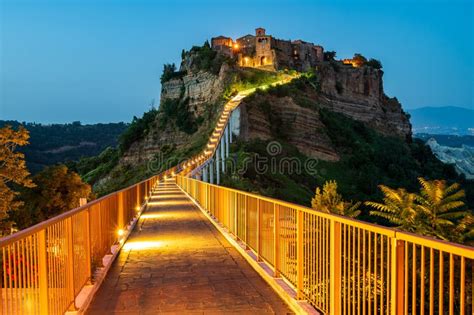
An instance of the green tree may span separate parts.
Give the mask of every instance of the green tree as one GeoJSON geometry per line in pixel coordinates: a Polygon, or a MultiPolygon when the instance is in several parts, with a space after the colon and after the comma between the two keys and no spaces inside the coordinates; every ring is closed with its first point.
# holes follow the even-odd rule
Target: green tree
{"type": "Polygon", "coordinates": [[[312,200],[312,207],[313,209],[328,213],[332,213],[346,216],[351,217],[356,217],[360,214],[360,210],[357,209],[360,205],[360,202],[354,204],[350,202],[345,202],[342,197],[337,191],[337,181],[328,181],[324,183],[322,191],[318,186],[316,189],[315,196],[312,200]]]}
{"type": "Polygon", "coordinates": [[[474,246],[474,215],[468,214],[459,221],[454,230],[452,234],[450,234],[450,240],[459,243],[468,244],[466,245],[474,246]]]}
{"type": "Polygon", "coordinates": [[[16,151],[17,146],[23,146],[28,144],[29,134],[27,130],[21,125],[16,132],[11,126],[6,126],[0,129],[0,221],[0,235],[8,234],[11,227],[11,222],[8,215],[9,212],[18,210],[22,206],[22,202],[15,199],[19,193],[11,188],[14,185],[25,187],[35,187],[29,176],[30,174],[27,169],[24,158],[24,154],[16,151]]]}
{"type": "Polygon", "coordinates": [[[383,185],[378,185],[384,195],[383,203],[368,201],[365,204],[377,210],[371,210],[369,214],[381,217],[403,230],[413,232],[420,232],[423,228],[421,223],[420,225],[420,216],[417,211],[416,198],[416,194],[407,192],[404,188],[392,189],[383,185]]]}
{"type": "Polygon", "coordinates": [[[456,226],[456,222],[469,215],[469,212],[461,210],[465,205],[464,201],[460,200],[465,197],[465,192],[461,189],[459,184],[455,183],[448,186],[445,180],[434,180],[430,181],[420,177],[418,180],[421,186],[420,194],[416,198],[419,204],[418,209],[423,212],[426,217],[428,228],[428,234],[432,235],[444,240],[451,240],[453,237],[452,233],[456,226]]]}
{"type": "Polygon", "coordinates": [[[327,61],[333,61],[336,57],[336,52],[334,51],[325,51],[324,54],[324,60],[327,61]]]}
{"type": "Polygon", "coordinates": [[[65,165],[57,165],[45,169],[33,177],[36,187],[24,190],[21,195],[21,199],[24,201],[24,205],[16,211],[10,214],[18,229],[23,229],[67,211],[79,207],[79,198],[92,198],[91,186],[83,182],[78,174],[69,170],[65,165]]]}
{"type": "Polygon", "coordinates": [[[382,64],[379,60],[371,58],[372,59],[368,59],[370,60],[366,62],[366,65],[371,67],[375,69],[382,69],[382,64]]]}
{"type": "Polygon", "coordinates": [[[167,82],[168,81],[173,78],[174,75],[176,71],[176,66],[173,62],[172,64],[164,64],[163,71],[161,78],[161,83],[167,82]]]}
{"type": "Polygon", "coordinates": [[[355,53],[352,59],[355,63],[357,67],[360,67],[366,64],[367,63],[367,59],[362,55],[358,53],[355,53]]]}
{"type": "Polygon", "coordinates": [[[392,189],[383,185],[379,186],[384,195],[383,203],[373,202],[369,201],[364,203],[375,209],[369,214],[384,218],[401,229],[407,231],[429,236],[433,236],[444,240],[462,243],[471,243],[474,239],[474,218],[469,211],[461,210],[466,206],[463,200],[465,193],[457,182],[449,186],[445,180],[432,180],[430,181],[420,177],[418,178],[421,188],[419,194],[411,193],[407,192],[404,188],[392,189]]]}
{"type": "Polygon", "coordinates": [[[121,154],[128,150],[131,145],[138,140],[143,139],[148,133],[157,115],[158,110],[153,108],[146,112],[145,112],[141,118],[134,116],[132,122],[124,132],[120,135],[119,140],[119,147],[121,154]]]}

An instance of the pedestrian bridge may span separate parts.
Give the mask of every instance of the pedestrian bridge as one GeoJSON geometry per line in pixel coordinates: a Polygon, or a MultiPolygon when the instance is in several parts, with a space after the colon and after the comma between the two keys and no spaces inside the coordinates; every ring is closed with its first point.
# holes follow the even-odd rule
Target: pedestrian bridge
{"type": "Polygon", "coordinates": [[[32,227],[0,239],[2,271],[0,278],[1,285],[0,314],[49,314],[80,313],[99,314],[214,313],[293,313],[354,314],[473,314],[474,248],[420,236],[340,216],[325,213],[287,202],[219,186],[219,174],[225,171],[224,163],[233,135],[235,121],[231,118],[243,98],[253,91],[243,91],[226,105],[207,146],[202,153],[161,174],[91,202],[32,227]]]}

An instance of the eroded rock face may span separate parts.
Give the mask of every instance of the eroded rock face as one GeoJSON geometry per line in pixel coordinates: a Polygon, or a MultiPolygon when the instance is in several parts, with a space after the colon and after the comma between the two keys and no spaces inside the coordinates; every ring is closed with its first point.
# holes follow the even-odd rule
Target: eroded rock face
{"type": "Polygon", "coordinates": [[[221,68],[218,76],[208,72],[200,72],[188,74],[182,78],[170,80],[162,85],[161,96],[161,102],[167,99],[189,98],[189,108],[195,115],[197,117],[203,114],[205,108],[204,104],[214,103],[221,97],[224,90],[229,67],[225,63],[221,68]]]}
{"type": "Polygon", "coordinates": [[[257,139],[268,140],[277,138],[282,139],[291,144],[297,147],[299,151],[308,156],[325,160],[336,161],[339,157],[325,131],[325,125],[320,121],[320,116],[318,111],[297,105],[291,97],[285,97],[281,98],[265,95],[267,96],[257,96],[250,101],[243,101],[241,105],[241,117],[240,136],[245,140],[257,139]]]}
{"type": "MultiPolygon", "coordinates": [[[[220,101],[227,83],[228,67],[225,63],[221,68],[219,75],[214,75],[208,72],[199,72],[186,75],[183,78],[170,80],[162,85],[161,97],[160,104],[167,99],[180,99],[189,98],[188,108],[197,118],[205,113],[207,107],[220,101]]],[[[148,161],[157,155],[164,145],[173,146],[177,148],[192,146],[195,135],[191,135],[179,130],[173,123],[167,124],[164,128],[160,126],[160,120],[163,113],[159,113],[153,125],[145,137],[141,140],[134,143],[124,155],[121,159],[120,163],[131,164],[136,164],[148,161]]],[[[205,121],[196,134],[199,135],[201,130],[206,128],[211,121],[205,121]]]]}
{"type": "Polygon", "coordinates": [[[328,63],[319,65],[317,72],[320,77],[321,90],[317,98],[318,103],[327,108],[333,111],[342,113],[356,120],[362,121],[382,133],[387,135],[398,136],[405,138],[411,136],[411,125],[407,116],[402,109],[401,105],[396,98],[389,98],[384,94],[382,77],[383,71],[369,67],[355,68],[349,65],[338,65],[335,67],[328,63]]]}
{"type": "Polygon", "coordinates": [[[260,95],[243,102],[241,106],[241,136],[246,140],[259,138],[264,140],[275,139],[282,139],[295,146],[303,153],[309,156],[325,160],[334,161],[340,158],[327,134],[326,127],[320,119],[319,108],[324,108],[341,113],[355,120],[363,122],[383,134],[407,139],[411,137],[411,126],[408,118],[396,98],[389,98],[383,93],[382,71],[368,67],[362,68],[354,68],[350,66],[341,66],[337,69],[327,62],[319,66],[317,72],[319,79],[320,87],[306,88],[298,91],[296,96],[288,97],[279,97],[270,94],[260,95]],[[296,100],[299,96],[312,101],[312,106],[300,106],[296,100]]]}

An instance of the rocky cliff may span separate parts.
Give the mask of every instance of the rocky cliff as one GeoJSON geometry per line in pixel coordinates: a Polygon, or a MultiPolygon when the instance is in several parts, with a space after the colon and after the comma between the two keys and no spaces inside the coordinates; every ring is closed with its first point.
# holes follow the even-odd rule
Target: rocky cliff
{"type": "Polygon", "coordinates": [[[322,63],[318,68],[317,74],[320,79],[320,92],[317,96],[317,102],[331,110],[342,113],[352,118],[363,122],[374,128],[384,134],[389,135],[396,135],[402,137],[411,137],[411,125],[407,116],[396,98],[390,98],[385,95],[383,87],[383,71],[369,66],[365,66],[357,68],[339,63],[322,63]]]}
{"type": "Polygon", "coordinates": [[[280,97],[273,95],[258,95],[255,97],[244,101],[241,105],[241,134],[242,139],[247,140],[259,139],[264,140],[281,139],[297,147],[299,151],[308,156],[332,161],[340,159],[325,131],[325,125],[321,122],[319,112],[315,109],[303,107],[297,104],[291,96],[280,97]]]}
{"type": "Polygon", "coordinates": [[[241,106],[241,137],[246,140],[279,138],[295,146],[303,153],[309,156],[331,161],[339,160],[339,156],[329,138],[327,134],[326,127],[320,120],[319,110],[324,108],[341,113],[355,120],[363,122],[383,134],[407,139],[411,137],[411,127],[408,117],[404,112],[396,98],[390,98],[385,95],[383,90],[382,71],[367,66],[358,68],[341,64],[321,63],[314,74],[314,78],[310,80],[304,79],[292,84],[286,89],[282,87],[268,91],[268,93],[261,93],[244,101],[241,106]]]}
{"type": "Polygon", "coordinates": [[[228,76],[229,68],[225,63],[217,75],[204,71],[190,72],[180,78],[173,79],[162,84],[160,106],[168,100],[177,102],[185,100],[187,109],[193,115],[195,119],[200,119],[202,122],[195,133],[188,133],[179,129],[174,122],[169,119],[164,112],[160,111],[155,121],[143,140],[135,142],[125,154],[121,160],[122,163],[134,164],[149,160],[159,152],[164,145],[171,145],[178,149],[192,147],[200,136],[207,136],[207,131],[212,124],[213,117],[215,117],[223,103],[222,96],[228,81],[228,76]]]}

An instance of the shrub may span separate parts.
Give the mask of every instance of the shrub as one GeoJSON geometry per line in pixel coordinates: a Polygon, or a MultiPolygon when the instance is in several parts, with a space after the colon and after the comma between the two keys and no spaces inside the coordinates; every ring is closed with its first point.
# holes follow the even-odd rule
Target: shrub
{"type": "Polygon", "coordinates": [[[331,61],[335,60],[336,56],[336,52],[334,51],[325,51],[324,54],[324,60],[327,61],[331,61]]]}
{"type": "Polygon", "coordinates": [[[367,61],[366,65],[371,67],[375,69],[382,69],[382,65],[380,61],[376,59],[371,58],[369,61],[367,61]]]}
{"type": "Polygon", "coordinates": [[[162,84],[170,80],[178,78],[182,78],[186,73],[185,71],[176,71],[176,67],[174,63],[172,64],[164,64],[164,67],[162,75],[160,79],[162,84]]]}
{"type": "Polygon", "coordinates": [[[163,127],[169,121],[175,121],[177,127],[182,131],[188,134],[191,134],[197,131],[198,125],[203,121],[200,118],[196,119],[191,111],[189,111],[189,98],[185,98],[175,99],[167,99],[163,101],[160,107],[162,114],[160,118],[160,123],[163,127]]]}
{"type": "Polygon", "coordinates": [[[121,153],[125,152],[131,145],[133,143],[138,140],[143,138],[147,134],[151,124],[155,120],[158,110],[154,108],[146,112],[145,112],[141,118],[134,117],[130,125],[120,137],[119,140],[119,147],[121,153]]]}

